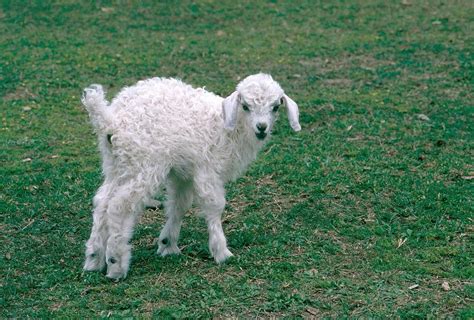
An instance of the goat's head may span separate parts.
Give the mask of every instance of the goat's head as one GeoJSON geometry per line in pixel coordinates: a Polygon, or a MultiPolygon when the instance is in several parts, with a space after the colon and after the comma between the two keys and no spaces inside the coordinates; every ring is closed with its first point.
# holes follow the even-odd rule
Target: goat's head
{"type": "Polygon", "coordinates": [[[256,137],[260,140],[264,140],[267,135],[271,131],[280,106],[284,105],[287,110],[288,117],[290,124],[294,131],[300,131],[301,127],[298,120],[299,116],[298,107],[296,103],[284,93],[279,84],[269,75],[260,73],[255,75],[248,76],[238,84],[236,91],[226,98],[223,103],[224,124],[225,128],[230,130],[234,129],[240,117],[250,127],[254,130],[256,137]]]}

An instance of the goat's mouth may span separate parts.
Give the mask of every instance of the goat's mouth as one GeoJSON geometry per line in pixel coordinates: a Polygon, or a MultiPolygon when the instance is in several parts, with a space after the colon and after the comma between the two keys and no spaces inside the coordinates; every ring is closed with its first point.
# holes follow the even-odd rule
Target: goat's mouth
{"type": "Polygon", "coordinates": [[[259,133],[255,133],[255,134],[257,138],[257,139],[262,140],[264,140],[267,135],[267,133],[263,132],[257,132],[259,133]]]}

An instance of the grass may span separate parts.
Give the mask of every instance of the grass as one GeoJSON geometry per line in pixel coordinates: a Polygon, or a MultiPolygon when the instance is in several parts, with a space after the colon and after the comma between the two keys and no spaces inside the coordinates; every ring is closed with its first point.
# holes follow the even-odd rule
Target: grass
{"type": "Polygon", "coordinates": [[[474,7],[471,1],[240,1],[209,1],[152,2],[2,1],[0,8],[1,184],[0,213],[0,318],[86,318],[107,317],[208,318],[212,317],[265,318],[473,318],[473,145],[473,27],[474,7]],[[208,254],[205,222],[191,215],[186,218],[180,243],[184,254],[179,257],[157,257],[155,240],[163,223],[163,212],[146,211],[133,239],[134,255],[128,279],[117,283],[110,282],[100,273],[82,273],[84,243],[91,228],[91,200],[101,180],[99,155],[93,133],[79,99],[83,87],[98,82],[109,88],[110,97],[122,87],[151,76],[173,76],[223,95],[230,93],[240,78],[261,71],[270,72],[300,107],[302,132],[293,134],[283,115],[279,121],[272,140],[245,176],[228,186],[228,205],[225,215],[225,231],[235,258],[223,266],[216,266],[208,254]]]}

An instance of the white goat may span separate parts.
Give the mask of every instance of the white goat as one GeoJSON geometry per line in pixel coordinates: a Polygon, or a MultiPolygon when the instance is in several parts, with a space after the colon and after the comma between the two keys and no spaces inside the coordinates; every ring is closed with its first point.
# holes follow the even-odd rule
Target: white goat
{"type": "Polygon", "coordinates": [[[266,74],[256,74],[248,77],[239,83],[235,92],[225,99],[200,88],[196,89],[176,79],[154,78],[142,81],[131,87],[124,88],[110,104],[105,99],[105,93],[100,85],[93,85],[85,89],[82,101],[88,112],[99,138],[99,146],[103,160],[104,181],[93,200],[94,209],[92,231],[86,246],[85,270],[102,270],[107,264],[107,277],[114,279],[126,278],[131,256],[130,239],[136,222],[146,203],[150,203],[155,195],[165,186],[167,197],[165,205],[167,221],[159,237],[159,252],[162,256],[181,253],[177,245],[183,216],[195,200],[207,222],[208,227],[210,252],[217,263],[222,263],[233,254],[228,250],[221,222],[221,217],[225,204],[225,183],[240,176],[249,164],[254,160],[270,134],[280,105],[286,106],[291,127],[296,131],[301,130],[297,104],[284,93],[279,84],[266,74]]]}

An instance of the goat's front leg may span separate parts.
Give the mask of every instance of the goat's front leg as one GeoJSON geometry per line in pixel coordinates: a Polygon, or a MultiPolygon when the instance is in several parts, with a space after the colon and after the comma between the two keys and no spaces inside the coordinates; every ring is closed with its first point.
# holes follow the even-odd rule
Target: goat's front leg
{"type": "Polygon", "coordinates": [[[166,188],[167,190],[167,200],[165,204],[165,208],[167,219],[166,223],[161,232],[159,238],[159,246],[158,253],[164,256],[172,254],[179,254],[180,250],[177,245],[183,217],[187,210],[192,206],[193,196],[192,182],[180,179],[172,175],[170,175],[166,188]]]}
{"type": "Polygon", "coordinates": [[[225,192],[223,183],[214,172],[204,171],[199,173],[195,179],[195,190],[198,202],[208,226],[209,240],[209,248],[212,255],[217,263],[222,263],[233,255],[227,247],[227,242],[222,227],[221,217],[225,206],[225,192]]]}
{"type": "Polygon", "coordinates": [[[226,260],[233,255],[227,247],[227,243],[222,227],[221,218],[222,210],[220,214],[208,216],[206,218],[208,227],[209,239],[209,248],[213,257],[217,263],[222,263],[226,260]]]}

